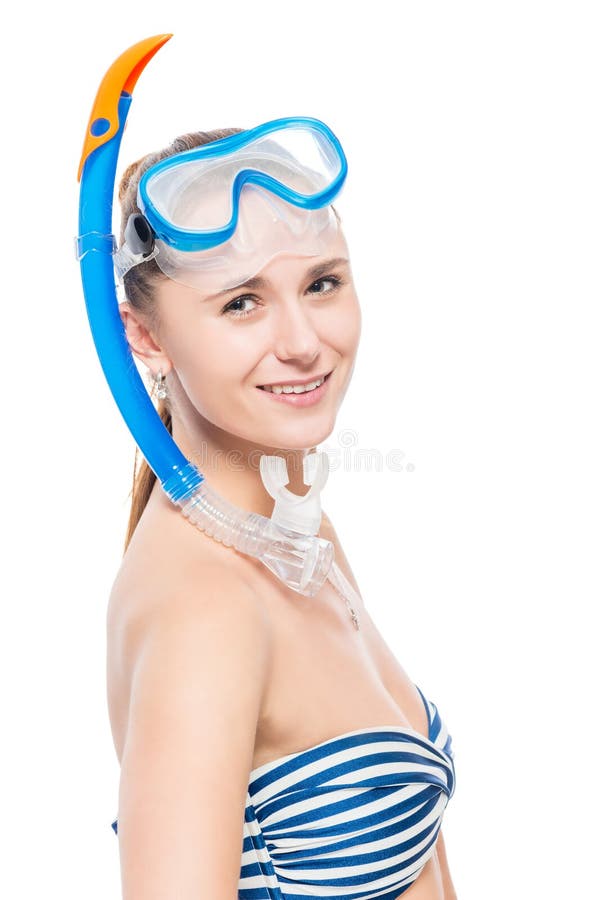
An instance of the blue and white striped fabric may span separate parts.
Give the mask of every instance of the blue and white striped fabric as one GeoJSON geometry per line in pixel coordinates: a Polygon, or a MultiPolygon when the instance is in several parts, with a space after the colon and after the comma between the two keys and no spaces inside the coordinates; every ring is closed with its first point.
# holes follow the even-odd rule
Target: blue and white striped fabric
{"type": "Polygon", "coordinates": [[[325,741],[313,747],[264,764],[251,772],[246,806],[239,900],[303,900],[307,897],[344,900],[395,900],[415,881],[434,850],[445,807],[454,791],[455,777],[451,740],[436,708],[420,691],[428,713],[429,739],[412,729],[395,725],[358,729],[325,741]]]}
{"type": "MultiPolygon", "coordinates": [[[[395,725],[361,728],[321,742],[315,746],[266,763],[250,772],[243,830],[242,856],[238,900],[304,900],[308,897],[323,900],[395,900],[414,882],[433,853],[446,806],[454,791],[455,777],[451,738],[435,707],[419,690],[428,714],[428,738],[409,727],[395,725]]],[[[111,825],[117,834],[117,819],[111,825]]]]}

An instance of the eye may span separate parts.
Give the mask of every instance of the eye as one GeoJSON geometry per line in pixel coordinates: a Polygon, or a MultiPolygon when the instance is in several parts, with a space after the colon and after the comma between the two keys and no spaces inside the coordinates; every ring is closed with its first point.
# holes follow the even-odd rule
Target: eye
{"type": "MultiPolygon", "coordinates": [[[[307,289],[309,293],[318,294],[326,294],[333,293],[343,284],[343,280],[339,276],[331,275],[316,280],[307,289]],[[332,286],[324,290],[312,290],[317,286],[322,285],[330,282],[332,286]]],[[[253,313],[254,309],[244,309],[236,308],[236,304],[241,304],[247,301],[256,302],[256,298],[251,295],[241,295],[232,300],[222,309],[221,313],[229,315],[235,318],[245,318],[253,313]]]]}
{"type": "Polygon", "coordinates": [[[311,284],[311,289],[317,285],[323,284],[329,282],[335,286],[323,291],[314,291],[314,293],[329,293],[334,290],[342,284],[341,279],[335,276],[328,276],[319,279],[311,284]]]}
{"type": "Polygon", "coordinates": [[[224,307],[221,314],[226,314],[228,313],[235,317],[243,318],[251,314],[252,310],[242,310],[234,308],[235,304],[243,303],[248,300],[255,300],[251,295],[241,295],[233,300],[224,307]]]}

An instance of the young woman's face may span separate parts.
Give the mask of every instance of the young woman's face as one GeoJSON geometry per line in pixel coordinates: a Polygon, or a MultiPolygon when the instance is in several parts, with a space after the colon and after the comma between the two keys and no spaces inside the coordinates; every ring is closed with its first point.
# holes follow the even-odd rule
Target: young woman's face
{"type": "Polygon", "coordinates": [[[283,254],[274,257],[248,284],[239,286],[222,295],[206,294],[168,279],[160,282],[156,294],[161,346],[171,361],[186,396],[184,402],[217,427],[254,443],[276,448],[298,449],[315,447],[333,431],[336,415],[350,382],[361,330],[360,308],[352,277],[348,249],[342,232],[339,228],[322,257],[283,254]],[[270,393],[261,387],[311,381],[322,375],[330,376],[312,399],[311,394],[291,396],[315,402],[296,404],[280,399],[291,395],[270,393]]]}

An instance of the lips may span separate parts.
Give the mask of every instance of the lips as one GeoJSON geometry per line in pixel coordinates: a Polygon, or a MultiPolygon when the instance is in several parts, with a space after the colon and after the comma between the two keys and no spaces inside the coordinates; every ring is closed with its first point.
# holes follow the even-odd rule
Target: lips
{"type": "Polygon", "coordinates": [[[319,386],[312,389],[283,391],[277,388],[261,390],[266,402],[279,404],[285,407],[295,408],[299,409],[317,407],[328,392],[331,372],[324,378],[319,386]]]}
{"type": "Polygon", "coordinates": [[[305,386],[315,381],[322,379],[326,380],[331,374],[332,369],[330,372],[317,374],[313,377],[302,380],[295,380],[267,383],[264,385],[258,385],[257,387],[264,390],[266,387],[270,387],[282,385],[291,386],[305,386]]]}

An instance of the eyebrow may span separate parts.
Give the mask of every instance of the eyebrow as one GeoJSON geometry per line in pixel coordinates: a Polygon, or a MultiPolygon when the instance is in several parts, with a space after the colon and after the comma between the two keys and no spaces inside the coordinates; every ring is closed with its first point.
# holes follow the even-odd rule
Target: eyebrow
{"type": "MultiPolygon", "coordinates": [[[[202,302],[208,302],[222,297],[233,292],[244,288],[251,289],[260,289],[266,287],[268,280],[261,276],[254,276],[242,283],[229,288],[225,288],[218,292],[207,297],[203,298],[202,302]]],[[[349,262],[348,258],[342,257],[336,257],[325,261],[314,266],[307,270],[304,276],[315,280],[322,276],[335,267],[349,262]]]]}

